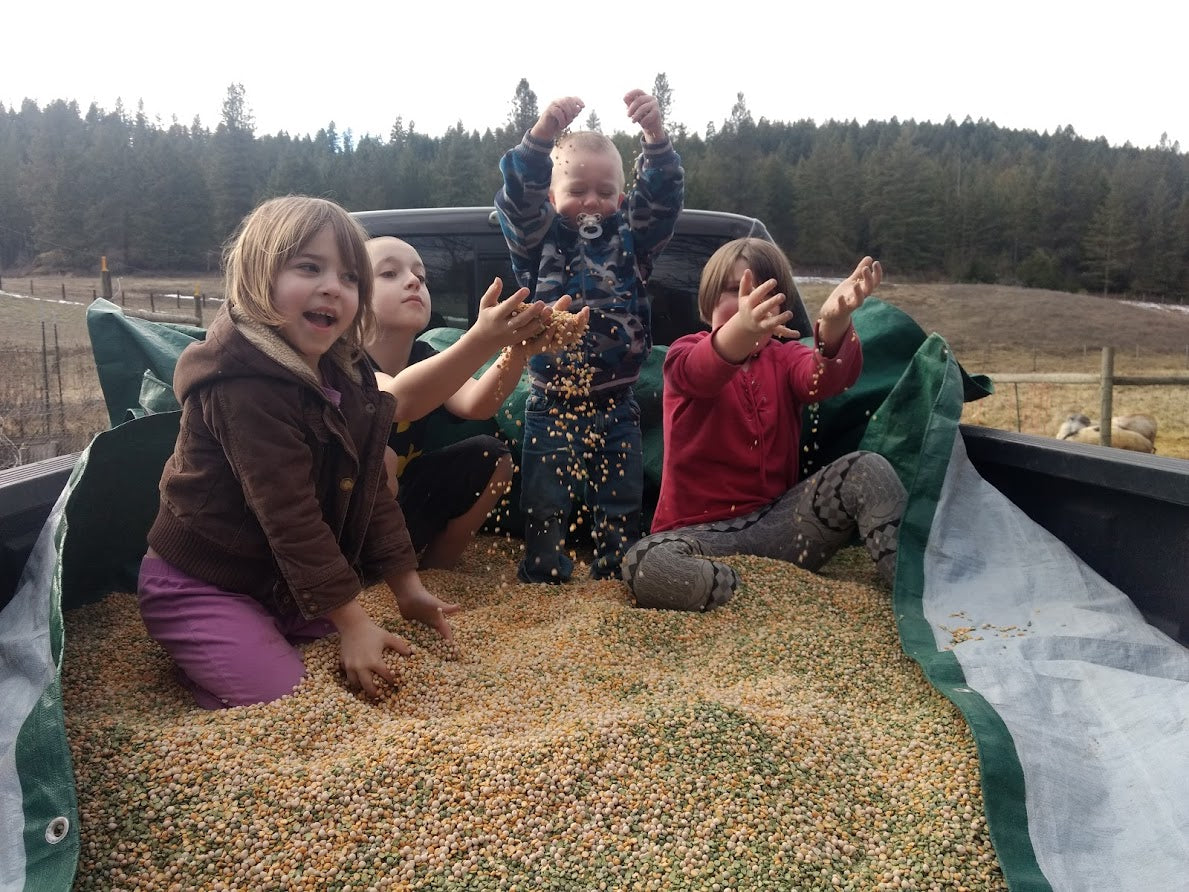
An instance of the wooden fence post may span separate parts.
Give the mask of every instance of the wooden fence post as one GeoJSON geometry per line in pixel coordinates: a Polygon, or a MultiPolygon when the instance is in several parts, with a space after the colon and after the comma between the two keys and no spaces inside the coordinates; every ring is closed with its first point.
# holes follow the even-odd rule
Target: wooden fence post
{"type": "Polygon", "coordinates": [[[1100,441],[1103,446],[1111,446],[1111,434],[1113,407],[1114,366],[1114,346],[1107,346],[1102,349],[1101,378],[1100,431],[1100,441]]]}
{"type": "Polygon", "coordinates": [[[62,379],[61,360],[61,352],[59,344],[58,329],[58,325],[55,321],[53,325],[55,349],[55,366],[57,379],[59,410],[60,431],[65,434],[66,428],[64,406],[64,396],[62,379]]]}
{"type": "Polygon", "coordinates": [[[48,437],[50,433],[50,396],[48,362],[48,350],[45,321],[41,321],[42,347],[43,383],[45,422],[45,433],[48,437]]]}

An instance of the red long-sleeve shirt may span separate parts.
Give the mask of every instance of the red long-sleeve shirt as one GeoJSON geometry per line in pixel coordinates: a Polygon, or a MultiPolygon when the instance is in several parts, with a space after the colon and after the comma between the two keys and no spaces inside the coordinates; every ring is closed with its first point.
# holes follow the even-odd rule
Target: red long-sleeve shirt
{"type": "Polygon", "coordinates": [[[836,355],[831,358],[798,342],[769,341],[755,357],[740,365],[729,363],[714,350],[709,331],[681,337],[670,346],[663,365],[663,423],[664,451],[660,495],[651,528],[652,533],[744,515],[784,495],[798,480],[801,418],[804,406],[842,392],[856,381],[862,369],[862,347],[852,327],[848,330],[836,355]]]}

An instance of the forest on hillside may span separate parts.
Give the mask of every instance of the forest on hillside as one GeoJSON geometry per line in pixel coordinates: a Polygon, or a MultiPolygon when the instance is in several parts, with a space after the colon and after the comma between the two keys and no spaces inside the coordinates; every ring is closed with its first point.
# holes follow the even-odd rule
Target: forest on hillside
{"type": "MultiPolygon", "coordinates": [[[[1175,142],[1144,150],[1080,137],[1069,126],[1050,134],[1006,129],[984,120],[834,122],[754,120],[741,93],[727,118],[699,133],[671,123],[669,129],[687,170],[687,206],[759,216],[793,259],[799,274],[846,269],[864,252],[879,257],[891,274],[904,278],[1006,283],[1064,290],[1136,295],[1172,301],[1189,301],[1189,158],[1175,142]]],[[[506,125],[481,132],[456,126],[437,136],[417,132],[414,123],[397,116],[387,137],[356,137],[331,123],[313,135],[258,134],[242,84],[229,85],[218,125],[153,122],[120,106],[110,111],[64,99],[0,109],[0,271],[93,271],[101,254],[115,273],[217,270],[221,245],[247,211],[266,197],[299,192],[332,198],[351,210],[489,204],[499,185],[498,159],[538,117],[537,96],[523,78],[514,92],[506,125]]],[[[629,166],[639,149],[634,134],[611,134],[629,166]]],[[[659,74],[653,89],[665,108],[673,96],[664,74],[659,74]]]]}

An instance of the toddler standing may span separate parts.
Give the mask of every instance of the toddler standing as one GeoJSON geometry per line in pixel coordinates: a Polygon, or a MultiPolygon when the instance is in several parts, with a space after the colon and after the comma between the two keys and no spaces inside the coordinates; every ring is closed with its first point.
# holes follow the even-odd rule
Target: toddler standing
{"type": "Polygon", "coordinates": [[[632,389],[651,347],[650,313],[644,289],[655,259],[670,239],[683,204],[684,171],[667,135],[656,98],[635,89],[623,97],[629,118],[642,128],[643,150],[636,164],[636,183],[626,193],[622,158],[611,140],[599,133],[584,131],[562,134],[584,107],[576,96],[553,100],[521,142],[500,161],[505,185],[494,199],[518,283],[530,289],[534,300],[552,304],[568,294],[575,309],[590,308],[589,329],[576,349],[535,356],[528,361],[531,386],[525,409],[521,505],[526,518],[525,553],[517,575],[524,582],[562,583],[571,579],[572,561],[565,549],[570,514],[579,498],[592,510],[594,547],[592,578],[618,577],[623,554],[640,536],[643,490],[643,466],[639,411],[632,389]]]}

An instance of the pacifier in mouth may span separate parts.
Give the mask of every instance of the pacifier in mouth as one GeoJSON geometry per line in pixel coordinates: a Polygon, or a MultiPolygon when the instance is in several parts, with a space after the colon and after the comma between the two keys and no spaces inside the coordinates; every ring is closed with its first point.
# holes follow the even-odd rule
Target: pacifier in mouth
{"type": "Polygon", "coordinates": [[[601,222],[602,218],[600,214],[589,214],[581,213],[577,215],[576,221],[579,234],[584,238],[589,239],[596,239],[600,237],[602,233],[602,229],[601,222]]]}

